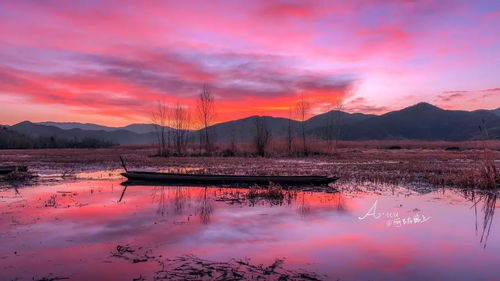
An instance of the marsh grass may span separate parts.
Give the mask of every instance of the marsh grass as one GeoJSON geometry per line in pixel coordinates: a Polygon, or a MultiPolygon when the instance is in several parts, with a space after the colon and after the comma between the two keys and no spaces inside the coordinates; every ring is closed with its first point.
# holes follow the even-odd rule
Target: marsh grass
{"type": "Polygon", "coordinates": [[[500,175],[495,164],[495,159],[493,154],[491,150],[485,144],[483,152],[483,164],[481,168],[481,177],[483,182],[482,186],[486,188],[493,188],[500,187],[500,175]]]}
{"type": "MultiPolygon", "coordinates": [[[[500,141],[488,140],[488,149],[484,151],[484,141],[458,142],[379,141],[353,142],[340,141],[335,155],[319,153],[325,145],[320,142],[310,142],[310,156],[289,156],[284,142],[282,155],[279,151],[280,143],[277,141],[269,146],[277,154],[266,157],[252,157],[250,144],[246,155],[244,144],[238,144],[238,151],[235,157],[219,157],[215,151],[210,157],[195,156],[173,157],[148,157],[156,152],[154,146],[123,146],[96,150],[80,149],[14,150],[4,151],[0,156],[0,162],[4,165],[20,164],[27,165],[33,170],[41,171],[66,170],[70,167],[76,172],[109,169],[122,169],[118,156],[123,155],[129,169],[148,169],[163,170],[184,169],[188,174],[201,172],[211,174],[260,175],[321,175],[342,177],[339,182],[369,182],[394,184],[417,183],[431,184],[435,186],[480,187],[493,186],[487,183],[495,182],[497,186],[500,168],[500,141]],[[383,148],[397,144],[403,149],[391,150],[383,148]],[[444,150],[452,146],[460,147],[460,150],[444,150]]],[[[223,148],[223,144],[218,144],[217,149],[223,148]]]]}
{"type": "Polygon", "coordinates": [[[246,197],[251,201],[254,205],[257,201],[262,199],[267,201],[273,205],[281,205],[286,202],[289,204],[297,197],[297,191],[293,190],[283,189],[283,187],[278,184],[274,184],[271,181],[267,187],[261,187],[257,185],[254,185],[250,187],[246,197]]]}
{"type": "Polygon", "coordinates": [[[497,157],[495,151],[491,149],[491,145],[489,141],[484,141],[482,150],[478,151],[478,158],[476,161],[476,165],[472,165],[467,169],[464,170],[457,178],[460,186],[465,187],[473,187],[487,189],[491,189],[500,188],[500,173],[495,160],[497,157]]]}
{"type": "Polygon", "coordinates": [[[492,144],[493,143],[490,139],[490,136],[487,128],[485,125],[484,119],[482,123],[479,127],[484,139],[482,142],[483,148],[483,153],[482,166],[480,169],[481,187],[486,188],[495,188],[500,187],[500,174],[497,169],[495,162],[495,157],[491,150],[492,144]]]}
{"type": "Polygon", "coordinates": [[[24,182],[29,181],[37,177],[36,176],[36,175],[28,171],[16,171],[18,170],[14,171],[5,175],[2,175],[0,179],[1,180],[9,182],[24,182]]]}

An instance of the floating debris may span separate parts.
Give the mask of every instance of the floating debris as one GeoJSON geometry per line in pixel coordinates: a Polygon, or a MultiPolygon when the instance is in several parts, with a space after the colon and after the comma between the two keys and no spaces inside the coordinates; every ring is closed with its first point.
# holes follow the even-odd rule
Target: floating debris
{"type": "Polygon", "coordinates": [[[116,251],[112,252],[112,256],[122,258],[126,260],[132,261],[133,263],[137,263],[146,262],[151,260],[155,260],[155,256],[151,255],[151,249],[146,249],[142,247],[133,247],[128,245],[122,246],[123,245],[119,245],[116,247],[116,251]]]}
{"type": "Polygon", "coordinates": [[[155,273],[154,280],[247,280],[307,280],[311,281],[316,280],[324,280],[320,276],[314,273],[288,270],[283,268],[284,259],[276,259],[275,262],[268,266],[251,264],[249,259],[245,260],[236,260],[232,259],[227,262],[219,262],[206,260],[190,255],[167,259],[162,265],[163,269],[155,273]]]}
{"type": "MultiPolygon", "coordinates": [[[[325,279],[326,275],[322,277],[314,272],[289,270],[283,267],[285,259],[277,259],[269,266],[251,264],[250,259],[240,260],[232,259],[228,261],[213,261],[202,259],[193,255],[186,255],[168,259],[163,259],[162,255],[157,256],[152,254],[152,250],[140,246],[118,245],[112,253],[112,256],[124,259],[133,263],[148,262],[157,262],[162,268],[154,273],[154,281],[169,280],[280,280],[307,280],[312,281],[325,279]]],[[[134,280],[143,280],[142,276],[134,280]]]]}
{"type": "Polygon", "coordinates": [[[67,280],[71,278],[67,277],[53,276],[52,275],[52,274],[49,275],[49,276],[41,278],[42,279],[34,279],[32,280],[41,281],[50,281],[67,280]]]}

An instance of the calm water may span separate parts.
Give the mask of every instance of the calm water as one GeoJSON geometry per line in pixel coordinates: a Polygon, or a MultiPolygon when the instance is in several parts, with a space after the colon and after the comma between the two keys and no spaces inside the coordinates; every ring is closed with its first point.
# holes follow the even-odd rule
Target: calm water
{"type": "Polygon", "coordinates": [[[500,218],[493,213],[500,205],[493,197],[482,197],[478,194],[465,194],[456,190],[439,190],[422,194],[405,187],[363,186],[343,186],[340,193],[310,192],[292,193],[282,201],[247,200],[247,189],[187,187],[121,186],[119,179],[106,180],[83,180],[0,191],[0,280],[35,280],[52,277],[67,277],[71,280],[130,280],[140,277],[151,281],[160,265],[155,261],[136,262],[111,256],[118,245],[137,247],[156,257],[167,258],[189,254],[215,261],[250,258],[254,264],[270,264],[277,258],[285,258],[284,268],[313,271],[330,280],[500,280],[500,218]]]}

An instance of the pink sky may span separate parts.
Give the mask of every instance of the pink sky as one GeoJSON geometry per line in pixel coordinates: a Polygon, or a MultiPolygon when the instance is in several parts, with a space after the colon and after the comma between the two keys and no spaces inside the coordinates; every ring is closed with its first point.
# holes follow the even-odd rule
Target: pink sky
{"type": "Polygon", "coordinates": [[[424,101],[449,109],[491,109],[500,107],[499,53],[500,5],[498,1],[406,1],[400,0],[348,1],[257,1],[2,1],[0,5],[0,124],[13,124],[24,120],[39,121],[73,121],[115,125],[149,121],[153,105],[160,100],[170,103],[180,102],[192,107],[204,82],[211,86],[217,102],[218,122],[256,114],[288,117],[288,111],[302,94],[312,105],[312,114],[329,111],[341,100],[346,111],[378,114],[424,101]]]}

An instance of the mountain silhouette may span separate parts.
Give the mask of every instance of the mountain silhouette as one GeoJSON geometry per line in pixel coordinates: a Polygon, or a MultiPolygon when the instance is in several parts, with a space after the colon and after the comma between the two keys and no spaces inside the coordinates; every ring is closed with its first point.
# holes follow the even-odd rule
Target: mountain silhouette
{"type": "MultiPolygon", "coordinates": [[[[332,111],[317,115],[303,122],[280,117],[262,116],[251,116],[246,118],[220,123],[209,127],[210,132],[215,135],[218,142],[250,142],[254,140],[256,119],[261,118],[274,139],[285,139],[289,125],[296,137],[300,134],[303,125],[308,137],[319,139],[328,138],[332,122],[340,129],[340,138],[346,140],[401,140],[405,139],[414,140],[441,140],[456,141],[481,139],[483,134],[478,127],[483,126],[491,138],[500,139],[500,109],[468,111],[458,110],[446,110],[427,103],[421,103],[399,110],[380,115],[375,115],[337,111],[332,111]]],[[[51,122],[33,123],[28,121],[24,121],[8,128],[29,136],[55,137],[70,139],[92,138],[120,144],[149,144],[155,141],[154,128],[153,124],[132,124],[122,127],[110,127],[87,123],[63,122],[65,123],[51,122]]],[[[198,140],[200,131],[189,131],[190,142],[198,140]]],[[[166,130],[174,130],[168,126],[166,130]]]]}

